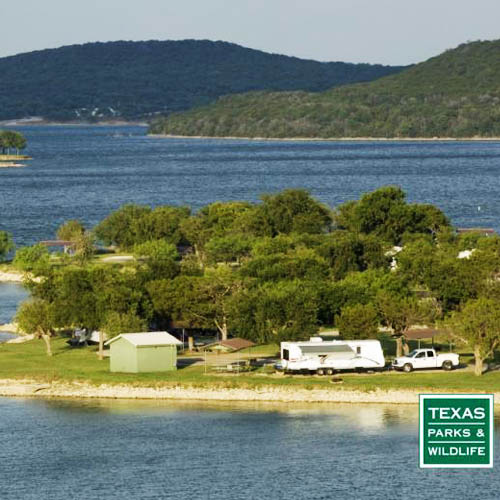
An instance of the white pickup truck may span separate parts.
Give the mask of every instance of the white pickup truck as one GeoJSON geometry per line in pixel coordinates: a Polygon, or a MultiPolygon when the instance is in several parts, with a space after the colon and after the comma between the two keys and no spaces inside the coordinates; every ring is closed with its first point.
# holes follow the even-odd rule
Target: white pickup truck
{"type": "Polygon", "coordinates": [[[394,359],[392,367],[397,370],[402,370],[408,373],[416,369],[433,369],[441,368],[445,370],[451,370],[459,365],[459,355],[452,353],[437,354],[434,349],[424,348],[426,349],[418,349],[414,350],[405,356],[394,359]]]}

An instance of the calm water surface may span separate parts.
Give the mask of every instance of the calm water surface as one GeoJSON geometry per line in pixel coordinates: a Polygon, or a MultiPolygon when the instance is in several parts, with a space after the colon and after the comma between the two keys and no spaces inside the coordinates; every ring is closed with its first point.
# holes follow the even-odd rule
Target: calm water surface
{"type": "MultiPolygon", "coordinates": [[[[18,303],[25,299],[29,293],[19,284],[7,283],[0,283],[0,324],[2,324],[10,322],[16,311],[18,303]]],[[[2,335],[0,331],[0,343],[2,340],[2,335]]]]}
{"type": "Polygon", "coordinates": [[[17,127],[27,136],[29,144],[27,152],[35,158],[23,169],[0,169],[0,228],[12,232],[17,243],[24,244],[53,236],[57,227],[68,218],[79,218],[92,226],[123,203],[190,205],[196,209],[215,200],[257,200],[260,194],[295,187],[304,187],[322,201],[333,206],[350,199],[355,199],[365,192],[387,184],[397,184],[406,190],[409,200],[437,204],[450,216],[455,224],[467,226],[484,225],[500,229],[500,142],[303,142],[224,140],[165,139],[148,137],[144,127],[17,127]]]}
{"type": "MultiPolygon", "coordinates": [[[[418,416],[416,407],[384,406],[208,405],[163,403],[38,401],[0,398],[0,500],[37,499],[249,499],[264,498],[289,499],[419,499],[436,498],[499,499],[500,470],[422,470],[418,468],[418,416]]],[[[20,127],[30,140],[28,152],[35,158],[25,169],[0,169],[0,229],[12,232],[18,245],[52,237],[60,222],[77,217],[92,226],[123,203],[192,205],[195,209],[216,200],[257,200],[261,192],[273,192],[289,187],[307,187],[315,197],[333,206],[385,184],[398,184],[407,191],[409,200],[437,204],[460,226],[486,225],[500,230],[500,143],[378,143],[278,142],[160,139],[147,137],[142,127],[20,127]]],[[[1,284],[0,289],[0,323],[9,321],[25,292],[20,286],[1,284]]]]}
{"type": "Polygon", "coordinates": [[[250,404],[213,405],[134,402],[77,402],[0,399],[0,499],[5,500],[34,499],[189,499],[275,499],[378,499],[397,498],[413,500],[437,498],[498,499],[499,467],[490,470],[418,469],[418,418],[416,406],[362,405],[311,406],[250,404]]]}

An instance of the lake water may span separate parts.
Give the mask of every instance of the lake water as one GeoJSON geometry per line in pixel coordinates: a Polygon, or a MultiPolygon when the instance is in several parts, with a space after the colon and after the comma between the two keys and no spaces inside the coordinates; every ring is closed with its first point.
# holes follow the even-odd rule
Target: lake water
{"type": "MultiPolygon", "coordinates": [[[[498,498],[499,470],[422,470],[418,468],[418,407],[371,405],[332,405],[176,404],[164,402],[44,401],[0,398],[0,500],[37,499],[228,499],[357,499],[498,498]]],[[[460,226],[484,225],[500,230],[500,142],[447,143],[281,142],[161,139],[147,137],[143,127],[18,127],[29,139],[29,154],[35,158],[23,169],[0,169],[0,229],[12,232],[18,245],[53,237],[58,224],[75,217],[92,226],[123,203],[191,205],[196,209],[215,200],[257,200],[261,193],[302,186],[322,201],[333,206],[386,184],[398,184],[407,191],[409,200],[437,204],[460,226]]],[[[9,321],[25,292],[19,285],[0,284],[0,323],[9,321]]]]}
{"type": "Polygon", "coordinates": [[[499,467],[490,470],[418,469],[418,415],[416,406],[366,405],[305,406],[301,405],[229,404],[105,401],[78,402],[0,399],[0,421],[3,431],[0,436],[0,496],[1,500],[76,499],[235,499],[378,499],[399,498],[407,500],[439,498],[498,499],[499,467]]]}
{"type": "Polygon", "coordinates": [[[55,230],[65,219],[78,218],[92,226],[123,203],[190,205],[196,209],[215,200],[257,200],[260,194],[295,187],[307,188],[316,197],[333,207],[349,199],[355,199],[365,192],[387,184],[397,184],[406,190],[409,200],[439,205],[459,226],[490,226],[500,231],[500,142],[302,142],[223,140],[167,139],[147,137],[145,127],[105,127],[63,126],[43,127],[16,127],[27,136],[29,145],[26,152],[35,158],[22,169],[0,169],[0,229],[11,231],[18,244],[31,244],[41,239],[54,237],[55,230]]]}
{"type": "MultiPolygon", "coordinates": [[[[0,325],[11,321],[16,311],[18,304],[27,297],[28,293],[21,285],[12,283],[0,283],[0,325]]],[[[6,338],[0,331],[0,342],[6,338]]]]}
{"type": "MultiPolygon", "coordinates": [[[[43,239],[53,238],[58,226],[67,219],[78,218],[91,227],[124,203],[190,205],[195,209],[217,200],[257,200],[261,194],[293,187],[305,187],[317,198],[333,207],[383,185],[396,184],[407,190],[408,200],[436,204],[459,226],[485,226],[500,229],[500,142],[309,142],[171,139],[148,137],[146,127],[26,126],[17,128],[27,136],[29,146],[26,152],[34,157],[23,169],[0,169],[0,229],[12,232],[17,245],[32,244],[43,239]]],[[[0,286],[0,323],[9,321],[22,294],[18,286],[0,286]]]]}

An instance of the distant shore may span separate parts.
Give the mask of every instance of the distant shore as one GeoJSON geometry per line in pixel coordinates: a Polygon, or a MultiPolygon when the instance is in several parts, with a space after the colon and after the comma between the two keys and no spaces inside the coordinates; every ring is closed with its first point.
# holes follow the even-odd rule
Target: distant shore
{"type": "MultiPolygon", "coordinates": [[[[255,389],[235,388],[204,388],[185,386],[172,386],[146,387],[123,385],[92,385],[85,382],[38,382],[34,380],[0,379],[0,396],[11,397],[75,398],[82,399],[88,398],[109,399],[146,399],[169,400],[230,401],[257,401],[295,403],[346,403],[359,404],[373,403],[396,404],[418,404],[420,391],[414,390],[378,390],[366,392],[333,388],[329,390],[325,389],[309,389],[273,387],[263,386],[255,389]]],[[[495,404],[500,406],[500,393],[495,395],[495,404]]]]}
{"type": "Polygon", "coordinates": [[[148,126],[148,123],[140,121],[134,122],[136,121],[114,120],[108,120],[97,122],[71,121],[69,122],[58,122],[41,119],[17,119],[0,121],[0,126],[4,127],[21,126],[98,126],[148,126]]]}
{"type": "Polygon", "coordinates": [[[191,139],[208,139],[231,140],[269,141],[310,142],[356,142],[360,141],[375,142],[481,142],[485,141],[490,142],[500,142],[500,137],[473,137],[463,138],[435,137],[431,138],[427,137],[409,138],[396,137],[392,138],[368,137],[357,137],[325,138],[295,137],[280,138],[258,137],[248,137],[226,136],[222,137],[216,136],[188,136],[168,134],[147,134],[151,137],[156,138],[191,139]]]}

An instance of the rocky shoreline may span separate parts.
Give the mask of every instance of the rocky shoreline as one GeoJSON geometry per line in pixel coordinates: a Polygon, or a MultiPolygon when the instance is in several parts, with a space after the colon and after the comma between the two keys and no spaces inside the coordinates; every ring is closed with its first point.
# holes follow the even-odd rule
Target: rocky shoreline
{"type": "Polygon", "coordinates": [[[285,137],[281,138],[271,137],[215,136],[208,136],[194,135],[188,136],[182,135],[149,133],[148,136],[154,138],[189,139],[235,140],[261,141],[280,142],[355,142],[359,141],[374,142],[479,142],[483,141],[490,142],[500,142],[500,137],[465,137],[461,138],[457,137],[372,137],[285,137]]]}
{"type": "MultiPolygon", "coordinates": [[[[83,399],[87,398],[106,399],[145,399],[168,400],[225,401],[259,401],[289,403],[345,403],[360,404],[373,403],[396,404],[418,404],[420,391],[414,390],[377,390],[368,392],[338,389],[311,389],[275,387],[264,386],[254,389],[236,388],[175,386],[151,387],[146,387],[122,385],[101,385],[97,386],[82,382],[63,382],[55,381],[46,383],[33,380],[0,379],[0,396],[15,397],[72,398],[83,399]]],[[[495,404],[500,405],[500,393],[495,395],[495,404]]]]}
{"type": "Polygon", "coordinates": [[[0,283],[22,283],[24,278],[24,274],[20,272],[12,270],[12,271],[8,270],[10,271],[0,271],[0,283]]]}

